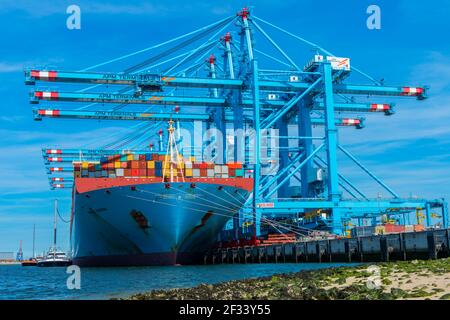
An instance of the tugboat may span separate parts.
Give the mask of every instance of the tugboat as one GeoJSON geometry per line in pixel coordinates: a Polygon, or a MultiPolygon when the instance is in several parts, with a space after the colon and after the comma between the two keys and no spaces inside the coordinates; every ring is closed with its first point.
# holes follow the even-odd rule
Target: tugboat
{"type": "Polygon", "coordinates": [[[67,256],[63,251],[57,249],[56,243],[57,233],[57,219],[58,207],[57,200],[55,200],[54,219],[54,239],[53,246],[49,250],[46,256],[41,260],[37,261],[37,267],[57,267],[68,266],[72,264],[71,260],[67,256]]]}
{"type": "Polygon", "coordinates": [[[37,266],[37,262],[38,263],[36,259],[34,258],[30,258],[30,259],[22,261],[21,264],[21,265],[25,267],[26,266],[37,266]]]}

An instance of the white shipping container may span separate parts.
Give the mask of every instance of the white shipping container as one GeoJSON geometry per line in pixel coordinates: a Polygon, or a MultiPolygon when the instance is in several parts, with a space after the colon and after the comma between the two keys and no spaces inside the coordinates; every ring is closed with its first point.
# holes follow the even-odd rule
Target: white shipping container
{"type": "Polygon", "coordinates": [[[194,177],[200,177],[200,169],[194,169],[192,170],[193,176],[194,177]]]}
{"type": "Polygon", "coordinates": [[[217,175],[217,173],[222,173],[222,170],[220,165],[215,165],[214,170],[214,171],[217,175]]]}
{"type": "Polygon", "coordinates": [[[222,167],[222,172],[221,170],[222,174],[228,174],[229,170],[228,172],[228,167],[229,166],[225,165],[220,166],[222,167]]]}
{"type": "Polygon", "coordinates": [[[114,170],[116,171],[116,176],[119,177],[123,177],[124,175],[124,169],[121,168],[119,169],[114,170]]]}
{"type": "Polygon", "coordinates": [[[210,177],[214,177],[214,169],[207,169],[207,176],[210,177]]]}
{"type": "Polygon", "coordinates": [[[186,161],[185,164],[185,168],[190,169],[192,169],[193,165],[191,161],[186,161]]]}
{"type": "Polygon", "coordinates": [[[229,175],[227,174],[222,174],[222,176],[220,177],[225,178],[229,178],[229,175]]]}

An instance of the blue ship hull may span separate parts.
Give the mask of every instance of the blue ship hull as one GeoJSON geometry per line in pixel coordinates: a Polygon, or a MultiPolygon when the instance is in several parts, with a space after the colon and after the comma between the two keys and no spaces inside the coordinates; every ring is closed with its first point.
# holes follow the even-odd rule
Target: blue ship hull
{"type": "Polygon", "coordinates": [[[221,230],[225,224],[243,205],[249,194],[248,190],[230,185],[196,182],[194,186],[191,182],[179,182],[167,184],[153,183],[102,188],[74,194],[74,222],[73,263],[80,266],[123,266],[192,264],[201,263],[205,252],[214,245],[221,230]]]}

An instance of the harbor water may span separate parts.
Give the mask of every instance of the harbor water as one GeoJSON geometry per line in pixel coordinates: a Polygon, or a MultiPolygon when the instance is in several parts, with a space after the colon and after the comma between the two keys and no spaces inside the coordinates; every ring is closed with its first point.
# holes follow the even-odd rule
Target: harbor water
{"type": "Polygon", "coordinates": [[[81,288],[68,290],[67,285],[67,278],[71,275],[66,273],[66,267],[54,268],[22,267],[21,265],[0,265],[0,300],[27,299],[106,299],[126,297],[135,293],[148,291],[154,289],[161,289],[190,287],[205,283],[211,284],[226,281],[274,275],[275,274],[297,272],[303,270],[310,270],[333,267],[355,265],[346,263],[304,263],[298,264],[290,263],[284,264],[247,264],[225,265],[142,267],[104,268],[81,268],[81,288]]]}

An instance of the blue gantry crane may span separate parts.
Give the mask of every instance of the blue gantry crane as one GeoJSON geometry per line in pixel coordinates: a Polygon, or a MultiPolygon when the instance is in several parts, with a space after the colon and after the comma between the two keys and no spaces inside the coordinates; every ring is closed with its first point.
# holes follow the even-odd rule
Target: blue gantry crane
{"type": "Polygon", "coordinates": [[[73,179],[60,174],[71,173],[71,162],[84,160],[95,161],[105,155],[149,152],[158,143],[157,152],[163,150],[163,133],[159,124],[172,119],[195,136],[196,129],[217,129],[195,147],[195,139],[178,136],[179,143],[188,143],[182,151],[188,155],[195,153],[203,157],[205,143],[213,146],[213,160],[218,163],[242,160],[254,180],[253,192],[244,209],[233,221],[235,231],[251,217],[256,235],[260,233],[261,221],[268,217],[287,216],[294,217],[305,226],[325,228],[340,235],[351,220],[361,225],[365,219],[375,223],[383,217],[395,217],[402,223],[407,224],[407,215],[424,209],[427,225],[432,225],[432,210],[441,210],[442,227],[448,227],[448,204],[442,199],[402,198],[364,165],[338,141],[339,129],[346,127],[364,129],[368,114],[378,113],[388,116],[393,116],[396,103],[379,99],[411,98],[419,100],[427,99],[427,86],[390,86],[376,80],[352,65],[348,57],[337,57],[322,47],[254,15],[246,7],[235,15],[156,45],[77,71],[30,69],[25,72],[26,84],[36,86],[30,93],[30,103],[38,106],[33,108],[34,119],[80,119],[138,121],[136,136],[122,138],[125,142],[97,149],[42,149],[52,188],[72,188],[73,179]],[[370,198],[339,171],[338,154],[345,156],[386,192],[390,197],[370,198]],[[316,50],[303,67],[290,57],[266,30],[263,25],[316,50]],[[98,71],[104,66],[137,58],[150,52],[155,53],[122,71],[108,72],[98,71]],[[352,74],[366,80],[364,84],[346,83],[352,74]],[[60,89],[54,86],[78,86],[76,90],[60,89]],[[151,129],[154,133],[150,143],[147,134],[151,129]],[[70,106],[81,103],[89,104],[76,108],[70,106]],[[373,102],[360,102],[364,98],[371,98],[373,102]],[[255,38],[261,46],[255,47],[255,38]]]}

